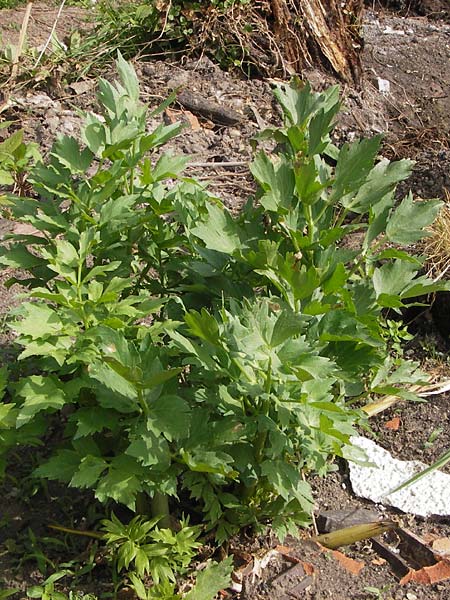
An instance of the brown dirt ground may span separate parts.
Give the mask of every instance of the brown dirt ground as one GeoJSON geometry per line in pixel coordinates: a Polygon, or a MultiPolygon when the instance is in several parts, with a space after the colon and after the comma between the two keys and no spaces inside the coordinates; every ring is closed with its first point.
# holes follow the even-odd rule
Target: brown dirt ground
{"type": "MultiPolygon", "coordinates": [[[[445,197],[445,189],[450,189],[450,23],[447,0],[392,1],[389,13],[375,0],[368,7],[365,17],[364,82],[359,90],[343,88],[346,109],[341,116],[335,137],[339,142],[385,131],[384,153],[391,158],[411,157],[416,160],[414,174],[401,191],[411,190],[420,197],[445,197]],[[379,90],[379,79],[390,81],[390,92],[386,95],[379,90]]],[[[277,123],[280,117],[267,81],[257,80],[248,81],[222,71],[205,57],[199,60],[141,62],[136,65],[142,84],[143,99],[154,106],[166,97],[170,88],[183,84],[191,90],[243,114],[242,121],[233,127],[214,124],[198,116],[198,122],[180,106],[174,106],[175,117],[187,119],[193,126],[170,144],[175,151],[192,155],[194,164],[189,169],[190,174],[210,181],[210,188],[236,210],[254,189],[247,165],[251,155],[248,140],[263,126],[277,123]],[[214,163],[244,163],[228,168],[214,163]]],[[[450,599],[450,585],[448,581],[429,586],[410,585],[400,586],[389,565],[378,556],[370,542],[355,544],[345,552],[366,565],[358,575],[351,574],[330,555],[303,541],[287,540],[293,555],[313,568],[312,580],[299,597],[289,593],[303,578],[297,573],[280,589],[272,587],[271,580],[294,564],[280,555],[255,577],[246,575],[241,593],[230,593],[232,598],[281,600],[294,597],[343,600],[363,600],[377,597],[367,587],[384,590],[382,597],[398,600],[450,599]]],[[[10,481],[5,488],[0,535],[5,551],[0,552],[0,580],[4,587],[17,584],[23,589],[42,580],[33,561],[24,558],[30,550],[23,542],[15,547],[18,533],[32,527],[38,538],[49,535],[46,525],[51,519],[81,527],[84,521],[95,520],[95,515],[83,515],[83,507],[89,505],[89,497],[67,494],[52,485],[45,493],[30,486],[30,500],[19,496],[19,488],[10,481]],[[55,499],[62,496],[64,509],[55,499]]],[[[402,404],[372,421],[377,442],[402,459],[419,459],[430,463],[447,450],[450,437],[450,394],[444,394],[424,404],[402,404]],[[400,418],[400,428],[395,432],[386,428],[384,423],[397,414],[400,418]],[[443,429],[433,444],[427,444],[431,434],[438,429],[443,429]]],[[[46,151],[57,132],[76,133],[79,123],[76,108],[95,109],[94,81],[86,81],[82,85],[18,93],[4,117],[12,120],[25,129],[28,139],[38,141],[46,151]]],[[[341,463],[340,470],[326,479],[313,481],[318,512],[325,509],[372,508],[383,518],[395,518],[418,535],[444,537],[450,536],[450,520],[420,519],[356,498],[352,493],[345,465],[341,463]]],[[[443,379],[450,375],[448,346],[430,319],[423,319],[419,335],[406,351],[421,358],[423,366],[443,379]]],[[[29,44],[37,46],[46,42],[58,8],[45,2],[35,2],[29,30],[29,44]]],[[[251,553],[258,557],[277,543],[270,538],[246,539],[244,535],[231,545],[243,564],[251,565],[251,553]]],[[[23,9],[0,11],[0,29],[4,43],[15,43],[23,16],[23,9]]],[[[88,12],[67,6],[56,30],[60,37],[67,35],[72,27],[82,26],[88,12]]],[[[0,327],[4,312],[15,302],[17,289],[8,291],[2,284],[11,274],[5,271],[0,274],[0,327]]],[[[319,90],[335,82],[314,69],[302,74],[319,90]]],[[[86,541],[70,542],[63,558],[88,551],[86,541]]],[[[0,342],[6,350],[10,341],[6,329],[0,332],[0,342]]],[[[96,572],[97,592],[104,590],[101,571],[96,572]]],[[[14,225],[3,220],[0,224],[0,236],[14,225]]],[[[59,551],[56,546],[49,554],[56,560],[59,551]]],[[[12,474],[19,479],[20,467],[12,474]]]]}

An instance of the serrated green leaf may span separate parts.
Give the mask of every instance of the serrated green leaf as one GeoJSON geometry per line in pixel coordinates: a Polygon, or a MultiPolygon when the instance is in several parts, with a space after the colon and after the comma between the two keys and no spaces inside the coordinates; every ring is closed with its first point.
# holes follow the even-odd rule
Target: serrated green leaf
{"type": "Polygon", "coordinates": [[[338,263],[335,267],[332,273],[322,284],[322,288],[325,294],[331,294],[336,292],[343,287],[347,280],[347,274],[343,263],[338,263]]]}
{"type": "Polygon", "coordinates": [[[34,268],[43,264],[43,259],[29,252],[25,246],[13,245],[8,248],[0,248],[0,264],[7,266],[29,270],[34,268]]]}
{"type": "Polygon", "coordinates": [[[93,156],[92,152],[87,148],[81,150],[77,141],[75,138],[67,136],[60,136],[54,144],[50,153],[56,158],[73,173],[84,173],[90,166],[93,156]]]}
{"type": "Polygon", "coordinates": [[[103,276],[108,272],[115,271],[121,265],[121,261],[111,261],[110,263],[103,265],[98,265],[92,268],[83,279],[83,283],[86,283],[97,277],[103,276]]]}
{"type": "Polygon", "coordinates": [[[19,148],[23,141],[23,137],[24,133],[21,128],[13,133],[8,137],[0,143],[0,159],[2,158],[1,155],[4,155],[13,157],[15,151],[19,148]]]}
{"type": "Polygon", "coordinates": [[[372,346],[378,346],[382,345],[382,340],[378,337],[373,337],[367,327],[353,315],[344,310],[339,309],[331,311],[324,315],[319,326],[321,340],[326,341],[336,341],[363,342],[372,346]]]}
{"type": "MultiPolygon", "coordinates": [[[[3,402],[0,405],[0,428],[5,429],[14,429],[16,424],[16,419],[18,411],[15,404],[7,404],[3,402]]],[[[0,438],[1,441],[1,435],[0,438]]]]}
{"type": "Polygon", "coordinates": [[[375,205],[369,208],[369,226],[366,233],[363,244],[363,249],[366,250],[370,247],[372,243],[381,233],[385,232],[391,208],[395,205],[395,193],[392,191],[379,200],[375,205]]]}
{"type": "Polygon", "coordinates": [[[191,412],[188,403],[180,397],[175,395],[163,395],[150,405],[150,417],[152,428],[159,430],[169,441],[178,440],[189,437],[190,425],[191,412]]]}
{"type": "Polygon", "coordinates": [[[95,433],[101,432],[105,429],[113,429],[118,425],[119,419],[119,415],[110,409],[97,406],[91,406],[93,407],[79,408],[69,419],[77,424],[77,428],[74,435],[74,439],[91,436],[95,433]]]}
{"type": "Polygon", "coordinates": [[[302,480],[300,470],[291,465],[279,460],[268,460],[261,463],[261,472],[268,480],[275,490],[285,501],[290,501],[293,497],[297,499],[304,510],[309,512],[313,505],[313,501],[310,486],[302,480]]]}
{"type": "Polygon", "coordinates": [[[9,589],[1,589],[0,592],[0,600],[5,600],[11,596],[16,594],[20,592],[20,590],[19,589],[11,588],[9,589]]]}
{"type": "Polygon", "coordinates": [[[150,562],[146,552],[143,549],[139,548],[136,550],[135,561],[135,565],[136,571],[140,576],[144,576],[149,570],[150,562]]]}
{"type": "Polygon", "coordinates": [[[250,170],[264,192],[260,199],[261,204],[267,211],[276,211],[282,208],[287,208],[291,205],[294,198],[295,184],[295,177],[291,166],[283,157],[278,163],[274,163],[264,152],[259,152],[250,166],[250,170]]]}
{"type": "Polygon", "coordinates": [[[324,108],[320,109],[317,113],[311,120],[309,126],[309,144],[308,153],[310,156],[324,152],[328,145],[328,135],[332,127],[332,122],[340,107],[338,91],[335,96],[336,100],[335,103],[327,110],[324,108]]]}
{"type": "Polygon", "coordinates": [[[195,472],[206,473],[217,473],[229,477],[233,477],[235,474],[231,466],[233,460],[231,456],[223,452],[216,452],[204,450],[197,450],[194,452],[182,452],[182,457],[189,469],[195,472]]]}
{"type": "Polygon", "coordinates": [[[191,230],[191,233],[204,242],[206,248],[220,252],[230,254],[242,248],[239,229],[237,224],[227,210],[214,204],[208,204],[207,208],[208,214],[208,218],[205,222],[198,225],[191,230]]]}
{"type": "Polygon", "coordinates": [[[415,243],[426,235],[425,228],[433,222],[442,206],[442,202],[438,200],[425,200],[414,202],[411,193],[402,200],[402,201],[390,216],[386,229],[386,234],[389,240],[393,242],[407,245],[415,243]]]}
{"type": "Polygon", "coordinates": [[[209,313],[206,309],[202,308],[201,313],[195,311],[191,311],[185,315],[185,320],[192,334],[208,342],[213,345],[217,345],[219,342],[219,331],[218,324],[214,316],[209,313]]]}
{"type": "Polygon", "coordinates": [[[145,472],[138,465],[134,458],[130,456],[123,455],[114,458],[111,462],[107,475],[101,478],[96,488],[95,497],[101,502],[105,502],[109,499],[113,499],[134,511],[136,496],[142,489],[142,483],[145,477],[145,472]]]}
{"type": "Polygon", "coordinates": [[[51,410],[53,412],[63,407],[66,403],[66,397],[61,384],[53,376],[40,376],[36,375],[21,379],[16,386],[16,393],[25,399],[20,409],[17,418],[17,426],[18,428],[29,422],[38,412],[51,410]]]}
{"type": "Polygon", "coordinates": [[[68,335],[59,335],[46,339],[48,340],[39,339],[32,341],[26,340],[26,345],[24,350],[20,354],[18,358],[22,360],[30,356],[37,356],[50,357],[54,358],[58,365],[62,366],[68,357],[73,346],[73,338],[68,335]]]}
{"type": "Polygon", "coordinates": [[[69,483],[80,464],[80,457],[78,453],[72,450],[60,450],[43,464],[36,469],[33,472],[36,477],[41,477],[52,480],[57,480],[65,483],[69,483]]]}
{"type": "Polygon", "coordinates": [[[43,598],[45,591],[43,587],[41,586],[32,586],[27,589],[27,596],[31,598],[43,598]]]}
{"type": "Polygon", "coordinates": [[[348,198],[342,203],[354,211],[354,212],[363,213],[374,207],[379,202],[385,203],[386,196],[393,192],[397,184],[406,179],[410,176],[412,169],[412,162],[408,160],[403,160],[391,162],[386,159],[382,159],[370,172],[365,181],[359,188],[356,194],[352,199],[348,198]]]}
{"type": "Polygon", "coordinates": [[[129,221],[131,222],[136,218],[136,213],[132,211],[135,206],[137,197],[134,195],[124,195],[118,198],[112,198],[103,203],[100,210],[100,226],[107,226],[111,227],[111,224],[116,220],[119,227],[123,227],[123,224],[129,221]]]}
{"type": "Polygon", "coordinates": [[[170,369],[155,371],[145,376],[143,380],[141,385],[142,389],[150,389],[155,388],[174,378],[183,371],[182,367],[170,369]]]}
{"type": "Polygon", "coordinates": [[[381,136],[375,136],[369,139],[358,140],[350,144],[344,144],[339,153],[335,174],[335,180],[332,188],[331,199],[337,201],[344,197],[351,192],[357,190],[362,184],[372,168],[381,143],[381,136]]]}
{"type": "MultiPolygon", "coordinates": [[[[125,412],[131,412],[135,410],[137,398],[137,390],[126,379],[117,373],[106,364],[98,362],[94,362],[88,366],[88,372],[90,376],[100,382],[108,389],[119,394],[123,399],[117,398],[118,403],[116,410],[123,413],[125,406],[129,409],[125,412]],[[124,399],[129,400],[124,402],[124,399]]],[[[102,404],[106,406],[116,407],[116,400],[112,396],[110,403],[102,404]]]]}
{"type": "Polygon", "coordinates": [[[8,171],[1,169],[0,170],[0,185],[4,185],[6,186],[13,185],[14,183],[14,179],[12,175],[8,171]]]}
{"type": "Polygon", "coordinates": [[[171,462],[169,446],[165,438],[151,428],[151,420],[148,425],[143,423],[133,431],[129,438],[131,442],[126,451],[126,454],[133,457],[141,464],[145,467],[151,467],[157,471],[164,471],[168,469],[171,462]]]}
{"type": "Polygon", "coordinates": [[[270,345],[274,348],[284,343],[288,339],[295,336],[300,333],[305,326],[305,318],[288,310],[283,310],[280,315],[279,315],[273,328],[270,345]]]}
{"type": "Polygon", "coordinates": [[[397,259],[392,262],[383,264],[382,266],[375,269],[373,276],[373,283],[375,291],[378,297],[384,294],[388,296],[399,296],[413,280],[417,272],[418,268],[416,264],[409,263],[402,260],[397,259]]]}
{"type": "Polygon", "coordinates": [[[24,317],[21,321],[16,321],[13,326],[14,330],[20,335],[24,335],[34,339],[45,338],[56,335],[61,334],[64,328],[62,321],[56,311],[50,305],[27,302],[21,306],[20,312],[24,317]]]}
{"type": "Polygon", "coordinates": [[[93,115],[88,113],[86,116],[86,121],[84,126],[81,131],[82,140],[87,146],[93,154],[97,155],[101,154],[105,147],[106,143],[106,126],[93,115]]]}
{"type": "Polygon", "coordinates": [[[101,475],[108,466],[106,462],[103,458],[87,454],[81,461],[77,470],[74,474],[69,485],[73,487],[82,488],[93,488],[101,475]]]}
{"type": "Polygon", "coordinates": [[[152,176],[155,181],[159,181],[164,179],[177,177],[189,161],[190,160],[188,156],[174,156],[168,153],[164,153],[158,160],[152,171],[152,176]]]}
{"type": "Polygon", "coordinates": [[[194,588],[185,596],[185,600],[213,600],[220,591],[229,587],[231,580],[231,574],[233,570],[233,557],[231,556],[220,563],[207,566],[204,570],[199,572],[197,576],[194,588]]]}

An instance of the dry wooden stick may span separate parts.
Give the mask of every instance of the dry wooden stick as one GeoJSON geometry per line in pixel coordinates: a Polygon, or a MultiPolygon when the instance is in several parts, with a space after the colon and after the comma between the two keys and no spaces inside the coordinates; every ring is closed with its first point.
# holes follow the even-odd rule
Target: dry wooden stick
{"type": "Polygon", "coordinates": [[[54,34],[58,21],[60,17],[65,4],[66,0],[62,0],[57,14],[51,30],[50,34],[39,55],[33,67],[34,68],[36,68],[40,62],[43,56],[47,49],[54,34]]]}
{"type": "Polygon", "coordinates": [[[32,0],[28,2],[25,11],[24,16],[21,27],[18,44],[15,53],[13,61],[9,83],[9,87],[12,87],[17,77],[18,72],[19,60],[23,50],[24,45],[30,17],[33,4],[32,0]]]}
{"type": "Polygon", "coordinates": [[[219,162],[194,162],[187,165],[188,168],[211,168],[215,169],[216,168],[246,166],[248,167],[249,161],[223,161],[219,162]]]}

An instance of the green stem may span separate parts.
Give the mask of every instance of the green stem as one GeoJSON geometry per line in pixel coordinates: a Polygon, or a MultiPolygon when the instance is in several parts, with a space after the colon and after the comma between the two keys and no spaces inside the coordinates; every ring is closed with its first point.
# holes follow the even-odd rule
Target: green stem
{"type": "Polygon", "coordinates": [[[343,223],[347,215],[350,211],[350,209],[346,208],[344,208],[340,216],[337,220],[333,227],[340,227],[343,223]]]}
{"type": "Polygon", "coordinates": [[[50,529],[73,535],[83,536],[92,538],[97,539],[104,539],[104,534],[97,532],[93,531],[79,530],[66,527],[58,525],[48,525],[50,529]]]}
{"type": "MultiPolygon", "coordinates": [[[[133,194],[134,190],[134,184],[135,168],[131,166],[130,170],[129,183],[129,195],[133,194]]],[[[133,160],[136,152],[136,142],[134,139],[132,146],[132,152],[133,160]]]]}
{"type": "Polygon", "coordinates": [[[139,492],[136,496],[136,500],[135,507],[136,513],[143,516],[149,516],[151,513],[151,505],[149,496],[144,492],[139,492]]]}
{"type": "Polygon", "coordinates": [[[316,229],[313,216],[312,210],[312,206],[310,205],[306,205],[305,210],[306,215],[308,223],[308,235],[309,241],[311,245],[314,243],[314,238],[316,229]]]}
{"type": "Polygon", "coordinates": [[[151,501],[151,510],[152,516],[162,516],[161,520],[157,523],[160,528],[171,528],[170,512],[169,509],[168,495],[160,492],[155,492],[151,501]]]}
{"type": "Polygon", "coordinates": [[[316,222],[319,224],[327,210],[330,208],[331,204],[324,200],[324,205],[320,212],[317,214],[316,218],[316,222]]]}
{"type": "MultiPolygon", "coordinates": [[[[268,434],[267,429],[258,433],[254,442],[255,460],[258,465],[262,462],[263,456],[268,434]]],[[[272,361],[269,359],[265,382],[265,392],[269,396],[272,385],[272,361]]],[[[258,482],[256,481],[249,486],[243,486],[242,492],[244,499],[249,499],[254,495],[258,482]]],[[[270,411],[270,398],[265,398],[262,402],[262,408],[261,413],[266,416],[268,416],[270,411]]]]}
{"type": "Polygon", "coordinates": [[[151,268],[151,265],[149,261],[147,264],[142,270],[139,275],[136,283],[134,287],[134,291],[139,290],[143,281],[149,272],[151,268]]]}
{"type": "Polygon", "coordinates": [[[144,397],[143,390],[139,388],[136,389],[137,393],[138,402],[141,408],[144,415],[148,417],[149,415],[149,409],[144,397]]]}
{"type": "Polygon", "coordinates": [[[77,294],[78,300],[80,304],[81,318],[83,322],[84,328],[86,331],[89,327],[88,318],[85,309],[85,304],[83,303],[82,292],[82,271],[83,263],[81,260],[78,265],[77,276],[77,294]]]}

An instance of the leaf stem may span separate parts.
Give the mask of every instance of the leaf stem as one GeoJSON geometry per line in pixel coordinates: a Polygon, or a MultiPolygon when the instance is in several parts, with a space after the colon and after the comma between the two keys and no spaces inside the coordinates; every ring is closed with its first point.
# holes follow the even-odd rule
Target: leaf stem
{"type": "Polygon", "coordinates": [[[136,388],[138,401],[143,413],[144,413],[147,418],[149,415],[149,409],[144,397],[143,390],[137,387],[138,388],[136,388]]]}

